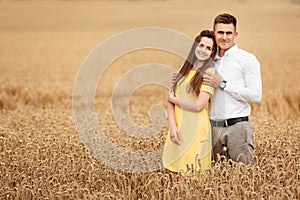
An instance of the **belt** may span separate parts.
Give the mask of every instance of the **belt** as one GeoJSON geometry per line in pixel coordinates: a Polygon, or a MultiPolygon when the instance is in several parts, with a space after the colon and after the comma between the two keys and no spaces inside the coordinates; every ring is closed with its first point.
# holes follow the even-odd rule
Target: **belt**
{"type": "Polygon", "coordinates": [[[234,118],[232,118],[225,120],[219,120],[217,121],[211,120],[211,125],[214,127],[227,127],[235,124],[239,122],[245,121],[249,121],[248,116],[244,117],[234,118]]]}

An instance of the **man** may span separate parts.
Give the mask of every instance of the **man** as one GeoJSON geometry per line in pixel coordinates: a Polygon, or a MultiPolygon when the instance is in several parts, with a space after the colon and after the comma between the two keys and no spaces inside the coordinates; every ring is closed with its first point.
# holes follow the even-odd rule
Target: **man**
{"type": "Polygon", "coordinates": [[[223,155],[237,162],[242,162],[246,164],[253,162],[253,152],[254,148],[253,141],[253,129],[249,117],[251,109],[249,102],[256,103],[260,103],[262,96],[262,84],[260,70],[260,64],[254,55],[239,48],[235,42],[238,35],[236,28],[237,21],[234,16],[225,13],[217,16],[214,21],[213,29],[218,49],[213,66],[217,70],[215,74],[207,73],[202,82],[215,88],[215,92],[213,96],[210,111],[210,116],[212,128],[213,152],[213,157],[216,161],[219,155],[223,155]]]}

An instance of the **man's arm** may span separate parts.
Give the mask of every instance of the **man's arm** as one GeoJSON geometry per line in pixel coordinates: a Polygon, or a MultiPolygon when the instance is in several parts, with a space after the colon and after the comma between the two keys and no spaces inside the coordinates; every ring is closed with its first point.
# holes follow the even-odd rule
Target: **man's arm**
{"type": "Polygon", "coordinates": [[[255,59],[252,59],[251,62],[246,63],[245,66],[244,76],[245,78],[246,88],[242,85],[235,85],[229,82],[227,82],[224,91],[231,95],[234,98],[241,101],[247,102],[258,103],[261,101],[262,97],[262,83],[260,70],[260,66],[259,62],[255,59]]]}
{"type": "MultiPolygon", "coordinates": [[[[249,62],[245,63],[245,69],[244,73],[245,81],[246,86],[233,84],[230,81],[226,80],[226,86],[224,90],[224,92],[226,92],[234,98],[239,101],[258,103],[261,101],[262,95],[262,85],[260,69],[260,65],[256,58],[252,58],[249,62]]],[[[222,76],[216,71],[216,73],[215,74],[207,72],[204,77],[203,79],[203,83],[211,86],[215,88],[218,88],[220,83],[224,80],[222,76]]]]}

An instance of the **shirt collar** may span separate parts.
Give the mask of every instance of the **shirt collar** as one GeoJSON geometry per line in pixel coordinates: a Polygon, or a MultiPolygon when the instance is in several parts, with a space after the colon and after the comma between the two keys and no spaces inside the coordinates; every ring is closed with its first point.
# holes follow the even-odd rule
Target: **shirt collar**
{"type": "MultiPolygon", "coordinates": [[[[231,55],[233,55],[238,49],[238,47],[236,43],[234,46],[233,46],[225,52],[224,56],[231,55]]],[[[221,58],[219,54],[219,49],[218,47],[217,52],[215,57],[215,61],[216,60],[222,59],[221,58]]]]}

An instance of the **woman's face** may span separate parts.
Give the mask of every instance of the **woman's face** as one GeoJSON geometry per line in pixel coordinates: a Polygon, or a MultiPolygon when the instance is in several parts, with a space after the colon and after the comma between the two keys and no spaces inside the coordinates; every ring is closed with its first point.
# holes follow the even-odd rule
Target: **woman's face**
{"type": "Polygon", "coordinates": [[[206,37],[202,37],[199,43],[196,47],[195,50],[195,54],[196,58],[200,61],[204,61],[210,58],[212,53],[213,47],[213,39],[206,37]]]}

